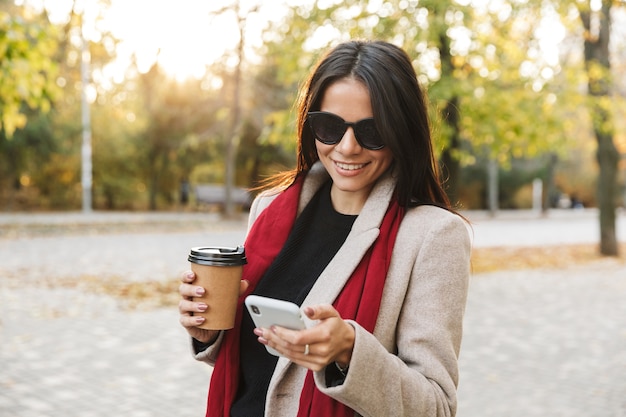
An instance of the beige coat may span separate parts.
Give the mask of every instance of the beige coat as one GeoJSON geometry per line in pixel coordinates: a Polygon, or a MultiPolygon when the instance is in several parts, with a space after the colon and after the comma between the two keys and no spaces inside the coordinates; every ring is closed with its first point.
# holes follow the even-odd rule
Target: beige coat
{"type": "MultiPolygon", "coordinates": [[[[356,334],[354,349],[347,378],[341,386],[329,388],[325,385],[324,371],[315,373],[315,382],[321,391],[356,410],[358,415],[382,417],[402,416],[413,417],[455,416],[456,410],[456,389],[458,382],[458,358],[461,341],[463,320],[470,270],[470,238],[465,222],[459,217],[443,209],[431,206],[421,206],[407,211],[397,236],[375,329],[373,335],[352,321],[356,334]]],[[[345,242],[314,285],[302,306],[333,302],[363,256],[379,234],[379,228],[394,189],[395,181],[388,174],[376,184],[345,242]]],[[[283,358],[279,358],[267,394],[265,415],[269,417],[296,416],[299,398],[307,370],[283,358]]],[[[329,176],[321,164],[317,163],[306,178],[300,200],[300,212],[329,176]]],[[[250,225],[275,197],[266,195],[256,199],[250,211],[250,225]]],[[[222,338],[205,351],[197,354],[195,358],[213,364],[222,338]]]]}

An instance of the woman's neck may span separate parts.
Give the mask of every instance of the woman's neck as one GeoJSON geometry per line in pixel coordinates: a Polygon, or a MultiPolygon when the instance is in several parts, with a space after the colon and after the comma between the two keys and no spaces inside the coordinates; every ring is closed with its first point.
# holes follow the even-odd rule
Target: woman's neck
{"type": "Polygon", "coordinates": [[[340,190],[334,183],[331,188],[331,199],[333,207],[339,213],[347,215],[358,215],[361,211],[369,195],[371,188],[368,190],[350,191],[340,190]]]}

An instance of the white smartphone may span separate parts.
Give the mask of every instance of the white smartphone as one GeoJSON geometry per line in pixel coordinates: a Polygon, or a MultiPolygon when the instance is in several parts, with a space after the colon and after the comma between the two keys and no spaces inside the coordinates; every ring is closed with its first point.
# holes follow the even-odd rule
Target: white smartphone
{"type": "MultiPolygon", "coordinates": [[[[274,325],[294,330],[301,330],[306,328],[301,312],[300,307],[293,303],[286,301],[255,295],[248,295],[245,300],[246,307],[254,323],[257,328],[268,328],[274,325]]],[[[265,346],[268,352],[275,356],[280,356],[279,352],[269,346],[265,346]]]]}

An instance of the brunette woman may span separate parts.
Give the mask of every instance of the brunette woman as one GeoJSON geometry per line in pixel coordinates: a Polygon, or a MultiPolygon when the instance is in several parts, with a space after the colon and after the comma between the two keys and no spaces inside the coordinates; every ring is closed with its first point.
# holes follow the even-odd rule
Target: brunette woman
{"type": "Polygon", "coordinates": [[[455,416],[458,362],[469,275],[470,241],[465,221],[453,211],[443,190],[434,155],[426,102],[407,53],[387,42],[350,41],[337,46],[321,59],[302,88],[297,119],[298,149],[297,169],[276,176],[272,188],[259,196],[251,207],[241,300],[250,293],[291,301],[302,306],[305,314],[317,324],[305,330],[296,331],[278,327],[256,328],[240,301],[235,329],[219,332],[195,328],[202,320],[191,313],[211,308],[189,300],[200,291],[212,291],[196,286],[191,271],[182,278],[181,323],[192,337],[196,358],[214,366],[208,401],[207,416],[412,416],[455,416]],[[282,353],[281,359],[268,354],[264,344],[282,353]]]}

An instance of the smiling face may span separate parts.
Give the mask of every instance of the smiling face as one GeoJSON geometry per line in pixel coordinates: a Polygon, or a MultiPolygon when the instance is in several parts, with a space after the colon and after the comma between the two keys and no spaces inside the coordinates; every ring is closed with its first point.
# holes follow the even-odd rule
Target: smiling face
{"type": "MultiPolygon", "coordinates": [[[[326,145],[317,140],[315,142],[318,155],[320,160],[332,178],[331,198],[335,210],[344,214],[358,214],[362,208],[377,179],[389,168],[393,160],[392,151],[387,147],[377,150],[369,150],[361,147],[355,137],[354,130],[350,127],[346,131],[340,142],[333,145],[326,145]]],[[[369,92],[363,83],[351,78],[345,78],[335,82],[328,87],[323,96],[320,110],[332,113],[342,118],[347,122],[356,122],[363,119],[373,117],[373,112],[369,92]]]]}

